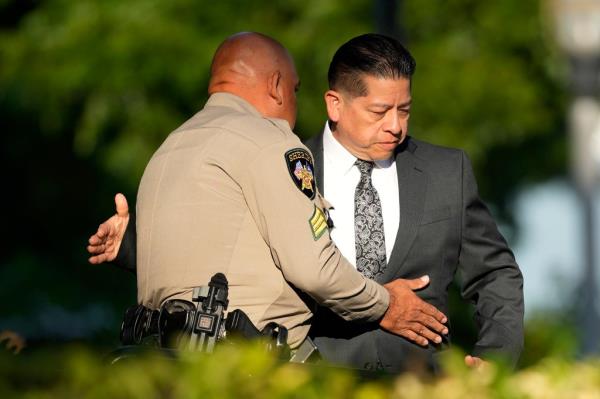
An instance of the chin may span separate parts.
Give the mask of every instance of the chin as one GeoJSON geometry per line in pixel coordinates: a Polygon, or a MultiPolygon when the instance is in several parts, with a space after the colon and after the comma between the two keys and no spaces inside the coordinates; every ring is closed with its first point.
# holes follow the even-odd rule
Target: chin
{"type": "Polygon", "coordinates": [[[388,151],[390,152],[380,152],[373,154],[369,154],[372,161],[382,161],[387,160],[391,158],[394,152],[392,151],[388,151]]]}

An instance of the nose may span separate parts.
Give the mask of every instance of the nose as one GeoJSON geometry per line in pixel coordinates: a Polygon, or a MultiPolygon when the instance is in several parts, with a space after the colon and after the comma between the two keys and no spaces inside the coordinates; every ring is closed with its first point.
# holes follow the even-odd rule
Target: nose
{"type": "Polygon", "coordinates": [[[383,126],[383,130],[395,136],[399,136],[402,130],[400,117],[396,111],[389,110],[393,112],[389,112],[388,113],[387,117],[383,126]]]}

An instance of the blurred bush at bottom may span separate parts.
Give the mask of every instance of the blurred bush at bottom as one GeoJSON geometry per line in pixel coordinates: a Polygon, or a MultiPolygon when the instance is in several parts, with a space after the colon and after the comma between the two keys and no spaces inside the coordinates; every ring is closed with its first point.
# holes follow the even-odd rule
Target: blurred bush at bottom
{"type": "Polygon", "coordinates": [[[0,398],[47,398],[264,398],[535,398],[600,398],[600,362],[593,359],[578,362],[558,356],[547,357],[529,367],[513,373],[498,365],[492,365],[482,370],[469,370],[464,366],[462,353],[449,351],[444,358],[443,376],[433,377],[408,373],[396,376],[374,374],[367,377],[352,370],[323,366],[315,366],[281,363],[257,345],[221,346],[214,354],[186,353],[177,360],[148,355],[125,360],[110,366],[107,356],[81,347],[54,348],[15,355],[5,352],[0,354],[0,398]]]}

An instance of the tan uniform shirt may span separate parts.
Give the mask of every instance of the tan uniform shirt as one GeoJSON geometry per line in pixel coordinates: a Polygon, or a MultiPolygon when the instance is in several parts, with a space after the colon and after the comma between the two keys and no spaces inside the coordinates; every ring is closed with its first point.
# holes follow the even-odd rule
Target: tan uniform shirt
{"type": "Polygon", "coordinates": [[[142,177],[137,200],[137,253],[138,301],[151,308],[157,308],[167,299],[180,298],[190,300],[193,287],[207,285],[214,273],[223,272],[229,281],[229,310],[242,309],[260,330],[270,321],[284,325],[289,331],[288,343],[295,349],[307,335],[312,314],[310,301],[302,297],[300,290],[348,320],[362,319],[372,321],[381,317],[387,308],[389,299],[387,291],[372,280],[366,279],[351,266],[332,242],[323,219],[322,210],[326,204],[316,190],[309,163],[296,161],[303,155],[312,161],[312,157],[284,120],[264,118],[245,100],[226,92],[212,95],[203,109],[170,135],[152,157],[142,177]]]}

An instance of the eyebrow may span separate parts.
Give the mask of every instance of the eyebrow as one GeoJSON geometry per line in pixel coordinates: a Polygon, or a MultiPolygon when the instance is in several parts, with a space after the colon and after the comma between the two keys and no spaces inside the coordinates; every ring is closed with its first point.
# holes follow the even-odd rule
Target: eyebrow
{"type": "MultiPolygon", "coordinates": [[[[368,106],[371,108],[391,108],[393,107],[389,104],[385,103],[375,103],[368,106]]],[[[410,106],[412,103],[412,99],[404,103],[398,105],[399,108],[402,108],[410,106]]]]}

